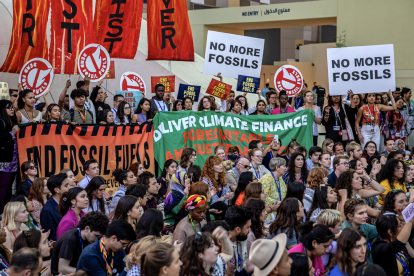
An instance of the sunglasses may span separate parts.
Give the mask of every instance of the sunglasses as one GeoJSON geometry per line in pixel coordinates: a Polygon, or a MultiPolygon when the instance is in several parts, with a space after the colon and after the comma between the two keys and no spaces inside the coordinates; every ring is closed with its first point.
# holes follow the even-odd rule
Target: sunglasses
{"type": "Polygon", "coordinates": [[[36,164],[35,166],[29,166],[29,169],[34,170],[32,169],[37,169],[37,168],[36,164]]]}
{"type": "Polygon", "coordinates": [[[9,96],[11,97],[18,97],[18,94],[13,94],[11,95],[9,96]]]}
{"type": "Polygon", "coordinates": [[[10,110],[12,111],[16,109],[15,108],[14,106],[10,106],[6,108],[10,110]]]}

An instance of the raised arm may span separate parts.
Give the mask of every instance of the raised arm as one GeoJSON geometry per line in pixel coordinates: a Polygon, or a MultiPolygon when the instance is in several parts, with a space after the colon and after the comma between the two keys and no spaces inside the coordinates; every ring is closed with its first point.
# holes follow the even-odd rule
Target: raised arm
{"type": "Polygon", "coordinates": [[[220,256],[222,257],[224,264],[225,264],[230,261],[233,257],[234,252],[232,244],[226,230],[220,226],[213,231],[213,236],[215,236],[220,242],[222,247],[221,250],[220,256]]]}
{"type": "Polygon", "coordinates": [[[360,122],[362,118],[362,112],[363,108],[362,107],[358,109],[357,116],[355,120],[355,130],[361,143],[363,143],[364,139],[362,135],[361,134],[359,127],[360,122]]]}
{"type": "Polygon", "coordinates": [[[68,79],[64,88],[59,97],[58,104],[58,105],[61,110],[63,109],[64,101],[67,91],[71,85],[71,83],[70,78],[69,81],[68,79]]]}
{"type": "Polygon", "coordinates": [[[377,106],[379,106],[379,110],[382,111],[389,111],[396,110],[397,108],[394,97],[393,98],[392,93],[390,89],[388,92],[388,94],[391,100],[392,104],[392,106],[388,106],[381,104],[377,106]]]}

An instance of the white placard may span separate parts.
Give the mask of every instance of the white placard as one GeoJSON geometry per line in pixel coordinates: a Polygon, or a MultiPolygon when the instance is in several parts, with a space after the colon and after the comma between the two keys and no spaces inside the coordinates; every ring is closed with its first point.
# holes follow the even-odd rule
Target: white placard
{"type": "Polygon", "coordinates": [[[338,48],[327,49],[328,74],[329,80],[329,95],[346,95],[348,90],[352,90],[354,94],[371,93],[386,92],[395,90],[395,78],[394,51],[392,44],[382,45],[338,48]]]}
{"type": "Polygon", "coordinates": [[[203,74],[217,75],[220,71],[222,76],[234,78],[238,78],[238,75],[242,75],[260,78],[263,55],[264,39],[255,38],[218,32],[212,31],[208,31],[203,74]]]}
{"type": "Polygon", "coordinates": [[[405,221],[406,222],[410,221],[414,216],[414,203],[410,203],[402,212],[403,217],[405,221]]]}

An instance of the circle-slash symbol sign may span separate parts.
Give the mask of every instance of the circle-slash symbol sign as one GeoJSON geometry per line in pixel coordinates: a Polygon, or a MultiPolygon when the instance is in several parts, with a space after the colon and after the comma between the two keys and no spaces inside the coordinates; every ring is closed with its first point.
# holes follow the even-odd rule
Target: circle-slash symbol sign
{"type": "Polygon", "coordinates": [[[126,72],[122,74],[120,81],[120,85],[121,91],[141,91],[144,95],[146,91],[146,87],[142,77],[138,74],[134,72],[126,72]]]}
{"type": "Polygon", "coordinates": [[[83,48],[78,59],[78,64],[79,72],[83,78],[88,77],[93,81],[98,81],[104,78],[109,70],[110,64],[110,56],[107,50],[102,46],[98,44],[90,44],[83,48]]]}
{"type": "Polygon", "coordinates": [[[46,92],[49,88],[53,80],[53,68],[50,63],[46,60],[41,58],[35,58],[28,61],[22,68],[19,77],[19,81],[23,89],[28,89],[32,90],[36,98],[40,96],[46,92]]]}
{"type": "Polygon", "coordinates": [[[284,65],[277,70],[275,74],[274,80],[275,86],[278,91],[279,92],[283,90],[285,90],[289,98],[300,92],[303,86],[303,78],[301,73],[296,67],[289,65],[284,65]]]}

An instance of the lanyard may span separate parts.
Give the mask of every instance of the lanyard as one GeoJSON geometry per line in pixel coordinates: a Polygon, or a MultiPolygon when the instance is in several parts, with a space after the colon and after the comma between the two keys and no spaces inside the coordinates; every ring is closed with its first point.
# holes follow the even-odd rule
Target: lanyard
{"type": "Polygon", "coordinates": [[[32,184],[31,180],[28,179],[27,181],[30,185],[31,187],[33,183],[32,184]]]}
{"type": "Polygon", "coordinates": [[[142,112],[141,111],[141,115],[143,122],[146,122],[146,120],[145,120],[142,112]]]}
{"type": "Polygon", "coordinates": [[[296,97],[295,99],[295,108],[298,109],[301,103],[303,98],[301,97],[299,101],[299,104],[296,97]]]}
{"type": "MultiPolygon", "coordinates": [[[[24,111],[29,120],[30,120],[30,118],[28,114],[28,113],[24,107],[23,109],[24,111]]],[[[32,110],[32,119],[35,120],[34,114],[34,110],[32,110]]]]}
{"type": "Polygon", "coordinates": [[[338,110],[335,110],[335,108],[333,105],[332,107],[334,111],[335,120],[335,124],[338,125],[338,120],[340,111],[340,107],[338,107],[338,110]]]}
{"type": "Polygon", "coordinates": [[[103,239],[105,238],[101,238],[99,244],[101,253],[102,253],[104,261],[105,261],[107,274],[109,276],[113,275],[112,274],[113,264],[114,256],[114,252],[112,252],[111,264],[109,265],[107,261],[108,254],[105,247],[103,239]]]}
{"type": "Polygon", "coordinates": [[[222,194],[222,189],[221,184],[219,181],[218,184],[219,188],[217,192],[217,196],[220,198],[222,194]]]}
{"type": "Polygon", "coordinates": [[[2,264],[5,268],[6,270],[9,266],[9,265],[5,259],[6,258],[2,258],[4,257],[0,254],[0,264],[2,264]]]}
{"type": "MultiPolygon", "coordinates": [[[[98,199],[96,199],[97,203],[96,205],[97,207],[96,211],[99,211],[99,206],[100,204],[98,199]]],[[[91,208],[92,206],[92,211],[95,211],[93,206],[93,202],[92,201],[92,205],[91,208]]]]}
{"type": "Polygon", "coordinates": [[[115,108],[112,108],[112,110],[114,114],[115,116],[117,112],[117,110],[115,108]]]}
{"type": "Polygon", "coordinates": [[[79,110],[75,105],[74,110],[77,111],[78,111],[84,123],[86,123],[86,112],[85,110],[85,115],[82,115],[84,114],[80,111],[82,110],[79,110]]]}
{"type": "Polygon", "coordinates": [[[238,243],[236,240],[236,249],[238,260],[238,267],[242,266],[241,265],[241,258],[239,254],[238,247],[238,243]]]}
{"type": "Polygon", "coordinates": [[[160,111],[167,111],[163,109],[167,107],[166,106],[164,100],[162,102],[163,106],[162,104],[162,107],[158,100],[155,100],[155,101],[159,107],[160,111]]]}
{"type": "Polygon", "coordinates": [[[278,190],[279,198],[280,202],[282,199],[281,192],[280,181],[276,180],[275,176],[274,175],[272,171],[271,174],[274,180],[278,190]]]}
{"type": "MultiPolygon", "coordinates": [[[[279,105],[279,107],[280,113],[283,114],[284,114],[281,109],[279,105]]],[[[285,114],[287,114],[287,105],[285,108],[285,114]]]]}
{"type": "MultiPolygon", "coordinates": [[[[367,105],[368,110],[370,115],[371,123],[374,123],[375,118],[372,114],[369,106],[367,105]]],[[[374,108],[374,116],[375,114],[375,105],[373,106],[374,108]]]]}
{"type": "Polygon", "coordinates": [[[408,267],[408,263],[407,258],[401,253],[399,252],[395,254],[395,256],[402,266],[403,267],[404,275],[405,276],[411,275],[410,274],[408,267]]]}
{"type": "Polygon", "coordinates": [[[255,173],[257,180],[261,179],[260,178],[260,171],[258,166],[258,170],[257,172],[253,164],[251,163],[253,169],[255,173]]]}
{"type": "Polygon", "coordinates": [[[89,112],[90,108],[89,105],[86,101],[84,105],[85,107],[89,112]]]}
{"type": "Polygon", "coordinates": [[[83,250],[83,241],[81,235],[81,230],[82,229],[78,228],[79,238],[80,243],[81,251],[83,250]]]}
{"type": "MultiPolygon", "coordinates": [[[[195,233],[196,235],[197,233],[193,220],[193,219],[189,213],[188,217],[195,233]]],[[[199,232],[201,232],[201,223],[199,223],[199,232]]]]}

